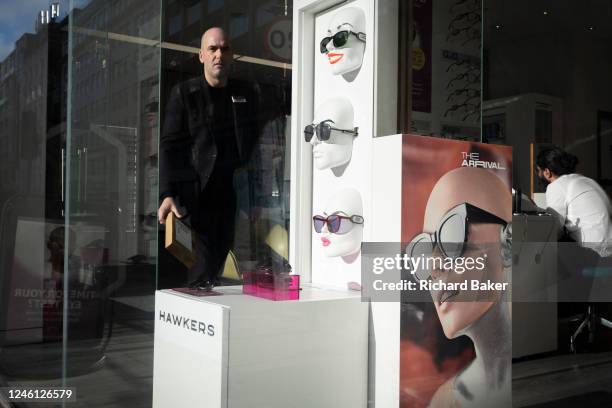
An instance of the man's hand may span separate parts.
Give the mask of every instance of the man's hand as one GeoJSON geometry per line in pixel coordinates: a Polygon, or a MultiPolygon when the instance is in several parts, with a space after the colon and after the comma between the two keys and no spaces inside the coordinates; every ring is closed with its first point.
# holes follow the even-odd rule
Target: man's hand
{"type": "Polygon", "coordinates": [[[179,211],[173,198],[171,197],[166,197],[162,202],[158,210],[158,219],[160,224],[164,224],[166,218],[171,210],[177,218],[181,218],[182,214],[179,211]]]}

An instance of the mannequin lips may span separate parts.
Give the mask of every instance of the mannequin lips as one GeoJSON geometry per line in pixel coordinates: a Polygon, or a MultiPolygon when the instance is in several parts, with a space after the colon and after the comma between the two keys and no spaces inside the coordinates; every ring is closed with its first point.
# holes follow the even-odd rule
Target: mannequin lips
{"type": "Polygon", "coordinates": [[[343,58],[344,54],[340,53],[334,53],[330,52],[327,54],[329,61],[329,63],[333,65],[340,61],[343,58]]]}
{"type": "Polygon", "coordinates": [[[323,247],[326,247],[330,245],[331,243],[332,242],[328,239],[324,237],[322,237],[321,240],[323,247]]]}
{"type": "MultiPolygon", "coordinates": [[[[452,291],[444,291],[440,292],[437,301],[439,307],[441,308],[445,305],[446,305],[449,300],[450,299],[454,297],[460,293],[457,289],[452,291]]],[[[446,309],[446,307],[443,308],[446,309]]]]}

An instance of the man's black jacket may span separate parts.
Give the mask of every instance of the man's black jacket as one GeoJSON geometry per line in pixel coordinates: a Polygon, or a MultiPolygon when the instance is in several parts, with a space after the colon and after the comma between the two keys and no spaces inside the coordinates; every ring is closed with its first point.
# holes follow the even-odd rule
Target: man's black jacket
{"type": "MultiPolygon", "coordinates": [[[[165,118],[160,139],[159,160],[159,190],[161,199],[169,196],[176,197],[179,193],[179,184],[185,182],[194,183],[199,181],[200,189],[204,189],[214,168],[217,155],[217,147],[212,133],[213,123],[211,100],[209,91],[210,87],[202,75],[177,85],[172,90],[167,105],[165,118]]],[[[234,130],[240,163],[246,163],[259,134],[258,117],[258,95],[251,86],[235,81],[229,81],[227,86],[232,99],[234,130]]]]}

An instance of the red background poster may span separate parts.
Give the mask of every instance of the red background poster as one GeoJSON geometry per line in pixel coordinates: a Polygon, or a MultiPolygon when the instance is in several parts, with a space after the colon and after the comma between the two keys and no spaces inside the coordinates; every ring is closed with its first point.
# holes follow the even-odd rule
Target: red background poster
{"type": "MultiPolygon", "coordinates": [[[[422,232],[425,210],[430,193],[439,179],[449,171],[466,165],[477,166],[498,166],[503,169],[490,168],[482,171],[490,171],[500,178],[510,191],[512,184],[512,147],[411,135],[405,135],[403,139],[402,190],[402,243],[408,243],[415,236],[422,232]]],[[[400,362],[400,407],[405,408],[427,407],[432,397],[443,383],[469,364],[474,357],[472,342],[465,335],[452,340],[447,339],[443,332],[433,303],[402,303],[401,319],[400,362]]]]}

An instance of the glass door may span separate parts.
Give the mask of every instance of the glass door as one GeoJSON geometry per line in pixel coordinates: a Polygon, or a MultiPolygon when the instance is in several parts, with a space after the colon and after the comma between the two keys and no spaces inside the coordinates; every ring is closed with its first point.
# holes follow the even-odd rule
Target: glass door
{"type": "Polygon", "coordinates": [[[67,126],[65,183],[65,243],[63,276],[52,284],[64,288],[63,307],[63,354],[66,385],[77,389],[81,403],[90,402],[95,406],[151,406],[152,392],[154,291],[157,283],[157,161],[160,43],[160,3],[142,0],[74,1],[69,28],[67,126]]]}

